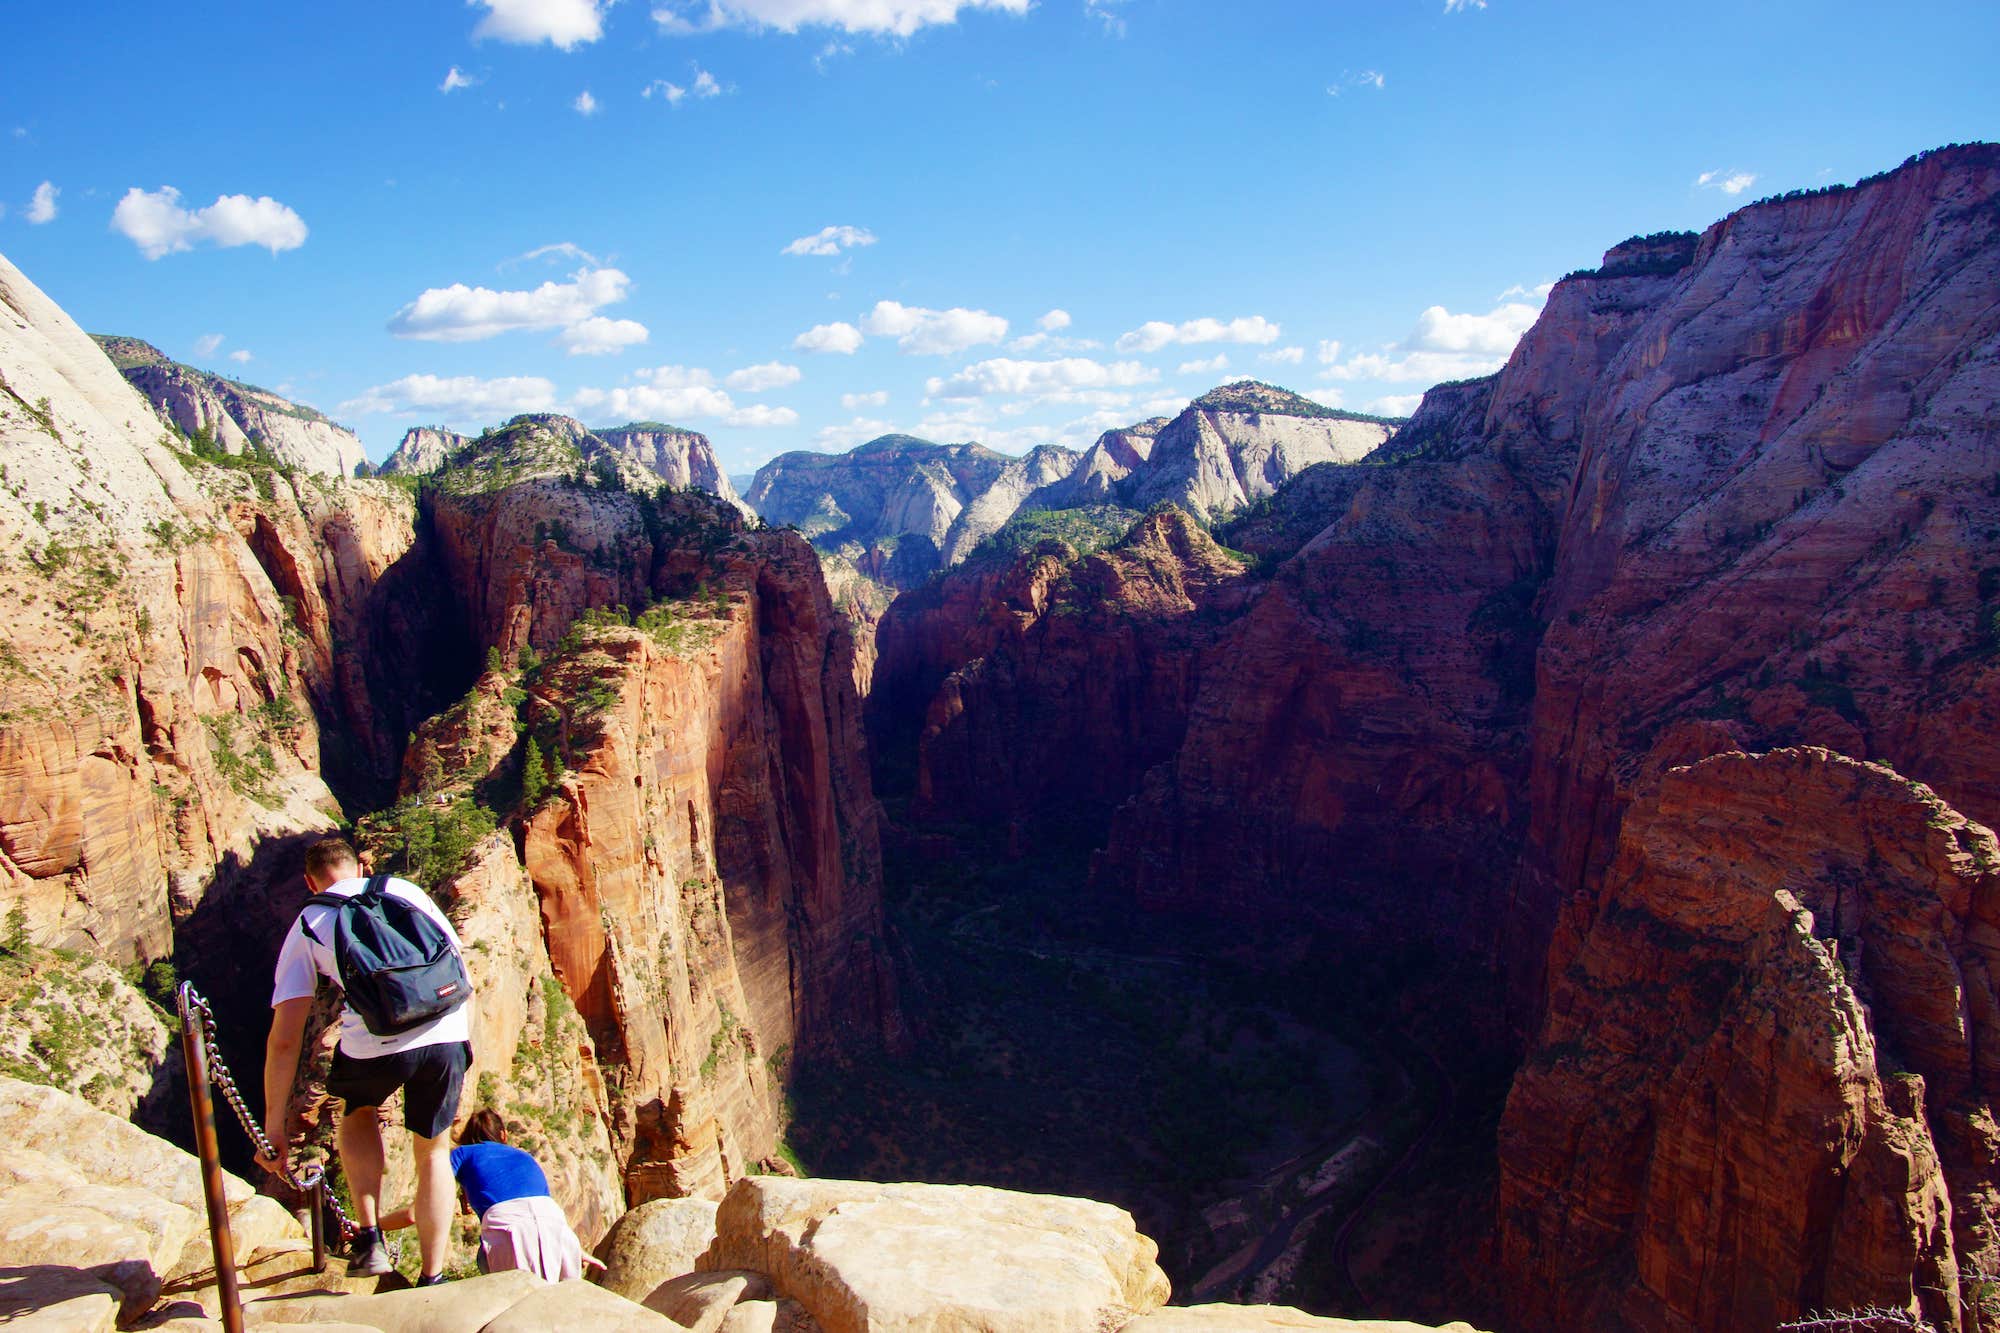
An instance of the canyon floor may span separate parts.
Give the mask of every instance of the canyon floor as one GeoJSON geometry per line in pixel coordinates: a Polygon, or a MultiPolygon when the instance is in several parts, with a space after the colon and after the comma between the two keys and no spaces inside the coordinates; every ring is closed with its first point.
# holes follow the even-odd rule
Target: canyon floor
{"type": "MultiPolygon", "coordinates": [[[[1491,1143],[1507,1072],[1438,1059],[1449,1034],[1428,1028],[1424,1004],[1385,1009],[1371,977],[1414,959],[1336,968],[1324,940],[1307,933],[1260,934],[1198,918],[1141,911],[1089,881],[1089,831],[1036,829],[1031,836],[968,826],[931,827],[885,839],[885,903],[906,974],[912,1049],[888,1061],[804,1064],[791,1090],[789,1150],[813,1175],[979,1184],[1107,1199],[1129,1209],[1160,1248],[1178,1300],[1284,1301],[1330,1315],[1405,1312],[1474,1319],[1489,1305],[1477,1262],[1421,1260],[1412,1251],[1464,1255],[1492,1205],[1491,1143]]],[[[890,800],[892,826],[906,812],[890,800]]]]}

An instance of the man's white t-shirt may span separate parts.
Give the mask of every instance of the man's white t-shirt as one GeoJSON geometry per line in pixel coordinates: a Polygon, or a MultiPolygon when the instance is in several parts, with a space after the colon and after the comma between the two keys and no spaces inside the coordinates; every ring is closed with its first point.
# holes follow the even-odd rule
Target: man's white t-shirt
{"type": "MultiPolygon", "coordinates": [[[[334,907],[309,904],[303,909],[283,941],[275,970],[272,1004],[314,995],[320,976],[339,986],[339,972],[332,948],[334,907]],[[314,935],[309,936],[304,928],[309,925],[314,935]]],[[[427,1046],[470,1041],[470,1000],[429,1023],[392,1036],[380,1036],[370,1032],[352,1008],[343,1006],[340,1022],[339,1049],[351,1058],[372,1058],[427,1046]]],[[[384,891],[416,906],[440,926],[458,949],[460,942],[449,920],[420,888],[409,881],[391,877],[384,891]]],[[[349,897],[364,890],[367,880],[357,877],[338,881],[327,892],[349,897]]]]}

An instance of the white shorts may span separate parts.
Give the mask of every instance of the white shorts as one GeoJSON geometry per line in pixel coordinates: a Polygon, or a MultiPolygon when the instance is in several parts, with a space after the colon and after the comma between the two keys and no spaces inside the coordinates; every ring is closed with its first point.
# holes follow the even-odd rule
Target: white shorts
{"type": "Polygon", "coordinates": [[[495,1203],[481,1218],[480,1266],[484,1272],[524,1269],[550,1282],[579,1278],[582,1274],[582,1247],[559,1205],[549,1196],[539,1195],[495,1203]]]}

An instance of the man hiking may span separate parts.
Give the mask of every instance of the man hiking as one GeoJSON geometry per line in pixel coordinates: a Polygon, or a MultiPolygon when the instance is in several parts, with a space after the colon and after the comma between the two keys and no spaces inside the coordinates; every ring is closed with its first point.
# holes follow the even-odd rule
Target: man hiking
{"type": "Polygon", "coordinates": [[[400,1088],[404,1094],[404,1121],[413,1138],[417,1191],[413,1212],[423,1261],[419,1286],[442,1282],[449,1252],[455,1193],[449,1140],[470,1058],[469,992],[455,930],[425,892],[408,881],[381,875],[364,881],[353,846],[341,838],[326,838],[307,850],[304,881],[314,894],[290,926],[276,963],[264,1077],[267,1134],[276,1156],[258,1159],[266,1169],[282,1175],[289,1170],[289,1101],[316,986],[322,977],[344,991],[339,1040],[325,1091],[343,1101],[338,1144],[360,1231],[353,1241],[349,1272],[382,1275],[393,1270],[379,1222],[385,1156],[380,1105],[400,1088]]]}

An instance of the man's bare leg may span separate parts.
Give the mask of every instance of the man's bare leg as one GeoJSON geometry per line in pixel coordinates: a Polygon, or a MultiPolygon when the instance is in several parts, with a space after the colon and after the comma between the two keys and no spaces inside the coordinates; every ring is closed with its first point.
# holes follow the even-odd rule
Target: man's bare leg
{"type": "Polygon", "coordinates": [[[385,1158],[379,1107],[354,1107],[343,1112],[339,1127],[339,1144],[342,1163],[354,1205],[357,1224],[364,1228],[377,1226],[385,1158]]]}
{"type": "Polygon", "coordinates": [[[417,1191],[414,1211],[422,1258],[422,1276],[431,1277],[443,1272],[450,1258],[451,1230],[455,1205],[455,1183],[450,1164],[450,1138],[448,1132],[433,1139],[412,1134],[417,1182],[417,1191]]]}

